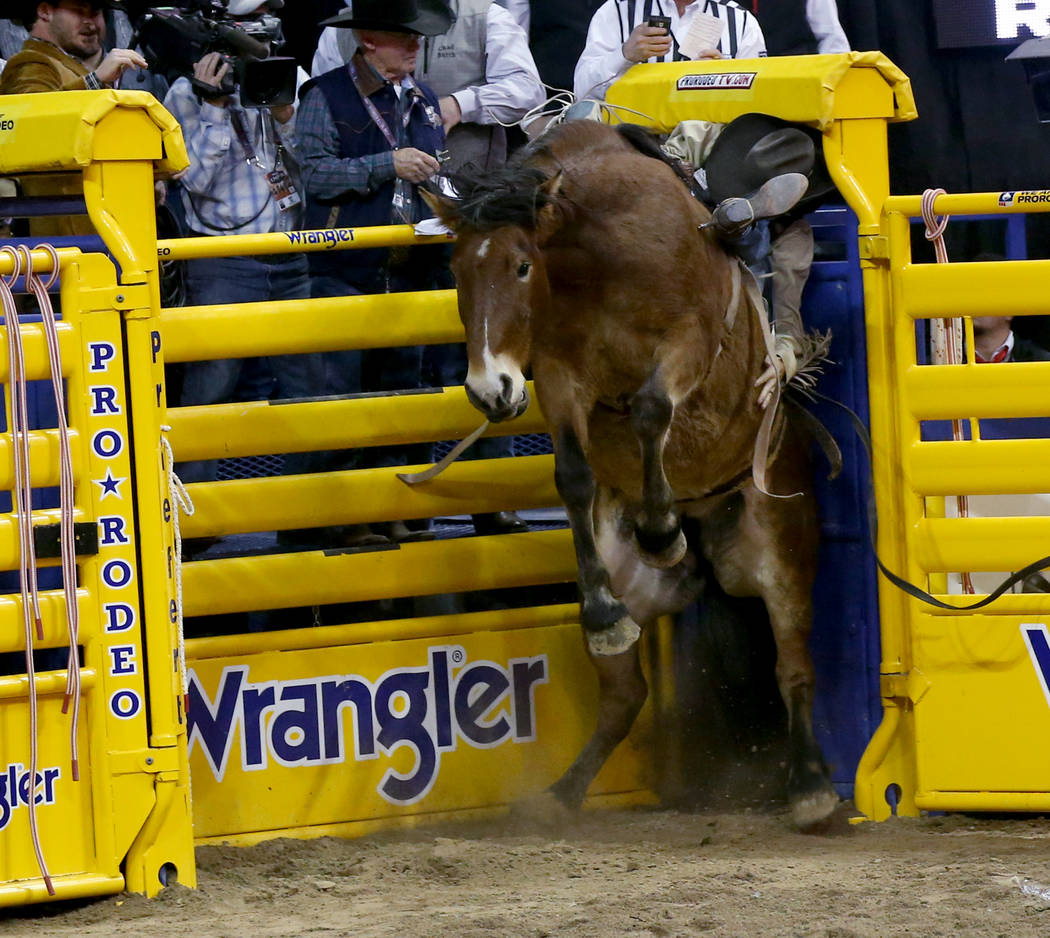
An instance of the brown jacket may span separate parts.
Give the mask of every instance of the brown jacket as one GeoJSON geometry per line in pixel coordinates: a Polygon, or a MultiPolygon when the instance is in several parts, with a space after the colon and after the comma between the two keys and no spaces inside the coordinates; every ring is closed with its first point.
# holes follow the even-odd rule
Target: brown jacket
{"type": "MultiPolygon", "coordinates": [[[[77,59],[67,54],[50,42],[29,38],[18,53],[10,59],[0,75],[0,94],[21,94],[77,90],[87,90],[85,78],[89,70],[77,59]]],[[[24,196],[81,194],[82,190],[80,173],[53,174],[23,176],[19,179],[24,196]]],[[[34,236],[64,235],[93,235],[95,230],[86,216],[55,216],[34,218],[29,227],[34,236]]]]}
{"type": "Polygon", "coordinates": [[[51,43],[40,39],[28,38],[18,53],[10,59],[0,76],[0,94],[19,94],[76,90],[86,90],[85,77],[89,70],[77,59],[67,54],[51,43]]]}

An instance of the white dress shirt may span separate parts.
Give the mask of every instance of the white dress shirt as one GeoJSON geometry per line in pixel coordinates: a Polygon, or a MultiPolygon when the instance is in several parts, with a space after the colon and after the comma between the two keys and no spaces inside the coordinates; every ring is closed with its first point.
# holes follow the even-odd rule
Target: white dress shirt
{"type": "MultiPolygon", "coordinates": [[[[452,95],[460,106],[463,121],[481,124],[512,123],[545,100],[545,92],[528,45],[527,35],[508,10],[493,2],[486,13],[486,83],[461,90],[452,95]]],[[[315,77],[345,64],[337,46],[336,27],[325,27],[312,63],[311,74],[315,77]]]]}
{"type": "Polygon", "coordinates": [[[806,0],[806,15],[809,26],[818,43],[818,51],[823,54],[849,52],[850,45],[839,20],[836,0],[806,0]]]}
{"type": "MultiPolygon", "coordinates": [[[[595,13],[590,24],[585,48],[577,64],[574,77],[574,90],[577,101],[586,98],[604,99],[609,85],[635,64],[623,56],[622,47],[632,30],[643,21],[646,3],[638,2],[630,5],[622,0],[607,0],[595,13]],[[634,22],[627,22],[631,5],[634,9],[634,22]]],[[[725,58],[752,58],[766,56],[765,39],[756,17],[730,0],[693,0],[680,17],[675,0],[653,0],[652,13],[671,17],[671,34],[680,40],[685,38],[692,20],[698,10],[718,18],[724,23],[719,48],[725,58]]]]}
{"type": "Polygon", "coordinates": [[[498,0],[501,6],[507,9],[528,37],[530,29],[530,0],[498,0]]]}

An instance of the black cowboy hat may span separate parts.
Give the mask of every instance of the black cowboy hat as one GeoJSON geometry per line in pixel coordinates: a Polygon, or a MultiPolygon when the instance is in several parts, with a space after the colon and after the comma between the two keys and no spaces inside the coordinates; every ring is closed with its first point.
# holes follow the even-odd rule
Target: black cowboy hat
{"type": "MultiPolygon", "coordinates": [[[[47,2],[52,6],[58,7],[61,0],[24,0],[19,6],[18,11],[12,19],[22,22],[26,29],[31,29],[37,17],[37,10],[41,2],[47,2]]],[[[125,9],[124,4],[121,0],[90,0],[91,6],[97,9],[125,9]]]]}
{"type": "Polygon", "coordinates": [[[823,157],[821,133],[811,127],[786,121],[765,114],[753,113],[740,116],[729,123],[715,141],[704,165],[709,193],[717,203],[727,198],[749,195],[774,176],[786,173],[801,173],[809,178],[809,187],[800,205],[805,209],[815,207],[830,192],[835,190],[823,157]]]}
{"type": "MultiPolygon", "coordinates": [[[[61,0],[23,0],[19,7],[19,12],[11,19],[21,22],[27,30],[31,29],[37,18],[37,10],[41,2],[47,2],[52,6],[58,7],[61,0]]],[[[97,9],[114,9],[125,10],[124,3],[119,0],[90,0],[91,6],[97,9]]]]}
{"type": "Polygon", "coordinates": [[[392,32],[404,32],[430,36],[442,35],[451,28],[454,18],[448,6],[439,0],[431,0],[421,3],[416,0],[352,0],[352,5],[335,16],[322,21],[319,25],[392,32]]]}

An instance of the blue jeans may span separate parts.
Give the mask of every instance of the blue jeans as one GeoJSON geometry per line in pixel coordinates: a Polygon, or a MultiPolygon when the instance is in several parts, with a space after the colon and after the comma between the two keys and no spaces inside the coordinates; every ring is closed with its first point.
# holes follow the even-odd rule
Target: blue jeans
{"type": "MultiPolygon", "coordinates": [[[[306,259],[303,255],[274,255],[262,257],[207,258],[188,262],[186,281],[188,305],[245,303],[310,298],[310,287],[306,259]]],[[[214,404],[232,401],[247,362],[258,362],[271,367],[278,398],[304,398],[323,394],[324,363],[322,354],[277,355],[268,359],[231,359],[186,363],[180,404],[184,406],[214,404]]],[[[216,479],[217,461],[198,461],[179,464],[178,471],[183,482],[210,481],[216,479]]],[[[308,454],[288,454],[285,459],[285,474],[307,472],[313,466],[308,454]]]]}

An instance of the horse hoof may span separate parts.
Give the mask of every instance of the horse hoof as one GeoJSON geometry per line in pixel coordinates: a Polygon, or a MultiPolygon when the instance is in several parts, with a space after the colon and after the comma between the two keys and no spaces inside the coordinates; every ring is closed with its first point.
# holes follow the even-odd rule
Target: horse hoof
{"type": "Polygon", "coordinates": [[[678,564],[685,556],[687,549],[687,542],[684,534],[679,527],[677,536],[669,545],[662,550],[657,552],[648,551],[636,540],[639,558],[648,566],[661,569],[668,569],[678,564]]]}
{"type": "Polygon", "coordinates": [[[587,642],[591,653],[598,656],[612,656],[621,654],[629,650],[639,639],[641,632],[640,628],[629,616],[625,616],[609,627],[600,631],[587,632],[587,642]]]}
{"type": "Polygon", "coordinates": [[[839,803],[839,798],[833,789],[826,789],[811,793],[792,801],[791,807],[792,821],[796,828],[804,832],[827,820],[835,811],[839,803]]]}
{"type": "Polygon", "coordinates": [[[567,806],[551,791],[543,791],[527,797],[511,805],[509,817],[514,821],[548,829],[561,829],[568,825],[575,817],[575,812],[567,806]]]}

